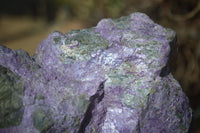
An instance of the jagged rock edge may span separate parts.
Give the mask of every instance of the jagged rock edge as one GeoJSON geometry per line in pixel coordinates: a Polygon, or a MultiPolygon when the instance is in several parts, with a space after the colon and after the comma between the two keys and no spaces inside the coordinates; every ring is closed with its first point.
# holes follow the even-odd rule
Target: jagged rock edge
{"type": "Polygon", "coordinates": [[[90,104],[89,104],[82,120],[80,125],[78,133],[85,133],[85,131],[91,120],[93,116],[93,112],[98,104],[103,100],[104,96],[104,84],[106,80],[102,81],[104,82],[101,82],[95,94],[90,97],[90,104]]]}
{"type": "Polygon", "coordinates": [[[169,58],[166,64],[161,70],[160,74],[159,75],[160,77],[164,77],[168,75],[170,75],[168,74],[172,71],[171,70],[170,64],[172,60],[173,57],[174,59],[173,54],[178,51],[176,51],[177,49],[177,36],[176,34],[173,40],[169,42],[170,48],[170,52],[168,56],[169,58]]]}

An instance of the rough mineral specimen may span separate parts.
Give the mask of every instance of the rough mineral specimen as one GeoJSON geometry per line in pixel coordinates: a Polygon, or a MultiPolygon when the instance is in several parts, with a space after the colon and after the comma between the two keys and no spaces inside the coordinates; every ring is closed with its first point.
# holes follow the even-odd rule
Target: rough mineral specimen
{"type": "Polygon", "coordinates": [[[39,45],[34,57],[30,57],[27,53],[22,50],[12,50],[0,45],[0,121],[0,132],[7,133],[83,133],[141,133],[165,133],[187,133],[191,119],[191,109],[189,105],[188,99],[182,90],[179,84],[173,77],[170,72],[170,64],[176,51],[176,34],[170,29],[165,28],[155,23],[147,16],[141,13],[133,13],[131,15],[117,19],[104,19],[100,21],[96,27],[80,30],[72,30],[65,34],[58,32],[53,32],[39,45]]]}
{"type": "Polygon", "coordinates": [[[22,119],[24,109],[23,104],[23,87],[22,80],[21,82],[19,76],[14,74],[9,70],[0,66],[0,128],[14,126],[18,126],[20,123],[22,119]]]}

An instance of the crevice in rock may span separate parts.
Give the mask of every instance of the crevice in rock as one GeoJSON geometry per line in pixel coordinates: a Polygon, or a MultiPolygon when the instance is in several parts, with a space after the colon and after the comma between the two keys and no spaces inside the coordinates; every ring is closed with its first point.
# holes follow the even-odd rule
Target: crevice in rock
{"type": "Polygon", "coordinates": [[[88,125],[90,122],[93,116],[93,114],[92,113],[95,108],[99,102],[101,102],[104,97],[104,84],[106,80],[102,81],[104,82],[101,82],[95,94],[90,97],[90,103],[84,115],[84,117],[82,121],[81,122],[80,127],[78,131],[78,133],[85,133],[85,130],[88,125]]]}
{"type": "MultiPolygon", "coordinates": [[[[167,76],[170,73],[170,68],[169,69],[168,62],[166,66],[162,68],[160,73],[160,77],[164,77],[167,76]]],[[[168,61],[169,62],[169,61],[168,61]]]]}
{"type": "Polygon", "coordinates": [[[168,56],[169,59],[168,60],[166,66],[165,66],[162,68],[159,76],[161,77],[165,77],[166,76],[170,73],[172,68],[173,68],[174,64],[175,64],[177,55],[176,56],[177,52],[177,44],[176,46],[177,41],[177,37],[176,35],[172,41],[170,41],[169,45],[170,43],[170,52],[168,56]]]}

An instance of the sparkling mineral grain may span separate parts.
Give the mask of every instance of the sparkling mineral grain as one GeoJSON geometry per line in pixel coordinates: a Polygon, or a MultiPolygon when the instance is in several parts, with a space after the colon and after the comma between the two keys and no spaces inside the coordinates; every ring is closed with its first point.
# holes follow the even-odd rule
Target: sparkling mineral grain
{"type": "Polygon", "coordinates": [[[104,19],[99,22],[96,27],[80,30],[72,30],[64,34],[57,32],[53,32],[40,44],[33,58],[28,55],[24,50],[12,50],[0,45],[0,132],[3,133],[102,133],[187,133],[191,119],[191,110],[187,97],[183,92],[179,83],[175,80],[170,72],[170,68],[176,51],[176,33],[170,29],[165,28],[155,23],[147,16],[141,13],[133,13],[131,15],[117,19],[104,19]]]}

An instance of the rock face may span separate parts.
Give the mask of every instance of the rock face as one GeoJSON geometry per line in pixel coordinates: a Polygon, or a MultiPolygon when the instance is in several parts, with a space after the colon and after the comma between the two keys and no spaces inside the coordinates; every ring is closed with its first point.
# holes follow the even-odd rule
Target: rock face
{"type": "Polygon", "coordinates": [[[9,70],[0,66],[0,128],[14,126],[18,126],[20,123],[21,122],[24,111],[23,102],[23,85],[21,80],[20,82],[20,78],[9,70]]]}
{"type": "Polygon", "coordinates": [[[58,32],[53,32],[39,45],[33,59],[24,50],[12,50],[0,45],[0,70],[1,74],[0,85],[0,132],[7,133],[15,132],[26,133],[85,133],[148,133],[158,133],[162,132],[171,133],[187,133],[191,119],[191,109],[189,105],[188,99],[182,90],[179,84],[173,77],[170,72],[170,66],[176,51],[176,35],[171,29],[167,29],[155,23],[147,16],[141,13],[133,13],[131,15],[117,19],[104,19],[100,21],[96,27],[80,30],[72,30],[65,34],[58,32]]]}

